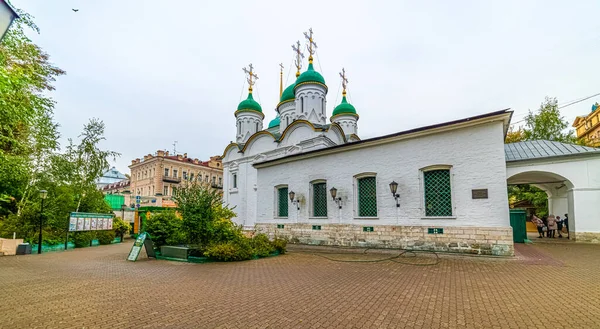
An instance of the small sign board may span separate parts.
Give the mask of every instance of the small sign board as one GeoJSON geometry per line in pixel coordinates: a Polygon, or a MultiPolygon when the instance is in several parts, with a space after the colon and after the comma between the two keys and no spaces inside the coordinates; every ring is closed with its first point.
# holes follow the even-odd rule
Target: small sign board
{"type": "Polygon", "coordinates": [[[139,234],[135,241],[129,254],[127,260],[130,261],[136,261],[141,251],[142,247],[145,247],[148,257],[155,257],[155,255],[153,247],[152,242],[148,234],[144,232],[144,233],[139,234]]]}
{"type": "Polygon", "coordinates": [[[444,229],[442,228],[428,228],[428,234],[443,234],[444,229]]]}
{"type": "Polygon", "coordinates": [[[488,189],[472,189],[472,199],[488,199],[488,189]]]}

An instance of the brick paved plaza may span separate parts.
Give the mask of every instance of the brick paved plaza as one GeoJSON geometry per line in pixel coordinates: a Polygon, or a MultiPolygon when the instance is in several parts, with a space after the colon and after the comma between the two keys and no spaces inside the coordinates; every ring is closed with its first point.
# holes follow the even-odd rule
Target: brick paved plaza
{"type": "MultiPolygon", "coordinates": [[[[600,328],[600,245],[568,244],[517,245],[518,259],[508,260],[470,257],[442,256],[436,266],[416,266],[391,262],[365,263],[347,263],[335,262],[298,250],[273,258],[235,263],[193,264],[143,259],[135,263],[124,261],[132,243],[128,243],[37,255],[0,257],[0,328],[166,328],[408,328],[600,328]]],[[[387,256],[381,254],[326,255],[340,259],[374,259],[387,256]]],[[[402,262],[433,263],[432,255],[419,255],[415,258],[399,258],[402,262]]]]}

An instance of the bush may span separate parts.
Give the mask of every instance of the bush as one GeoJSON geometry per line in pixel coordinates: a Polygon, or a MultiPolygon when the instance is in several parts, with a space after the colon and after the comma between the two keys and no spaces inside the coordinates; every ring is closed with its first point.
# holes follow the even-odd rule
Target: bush
{"type": "Polygon", "coordinates": [[[115,232],[112,230],[108,230],[106,231],[98,231],[96,235],[97,238],[100,245],[106,245],[111,244],[114,240],[116,236],[115,232]]]}
{"type": "Polygon", "coordinates": [[[253,237],[251,241],[254,251],[255,255],[259,256],[260,257],[266,257],[268,256],[275,251],[275,249],[271,242],[265,234],[259,234],[254,237],[253,237]]]}
{"type": "Polygon", "coordinates": [[[286,252],[287,240],[285,239],[279,238],[275,238],[272,242],[271,240],[271,244],[276,251],[280,253],[278,254],[283,254],[286,252]]]}
{"type": "Polygon", "coordinates": [[[128,233],[131,229],[131,225],[127,222],[125,222],[122,218],[118,217],[115,217],[113,221],[113,230],[116,236],[120,236],[122,240],[124,234],[128,233]]]}
{"type": "Polygon", "coordinates": [[[158,247],[165,245],[175,245],[184,243],[184,233],[181,227],[182,222],[172,210],[164,212],[153,214],[147,219],[145,226],[146,233],[149,233],[152,240],[155,246],[158,247]]]}
{"type": "Polygon", "coordinates": [[[76,248],[88,247],[93,238],[93,236],[92,232],[75,232],[73,235],[73,242],[76,248]]]}
{"type": "Polygon", "coordinates": [[[205,256],[216,260],[223,261],[236,261],[247,260],[253,258],[253,249],[250,242],[250,239],[244,237],[244,238],[217,244],[208,247],[204,254],[205,256]]]}

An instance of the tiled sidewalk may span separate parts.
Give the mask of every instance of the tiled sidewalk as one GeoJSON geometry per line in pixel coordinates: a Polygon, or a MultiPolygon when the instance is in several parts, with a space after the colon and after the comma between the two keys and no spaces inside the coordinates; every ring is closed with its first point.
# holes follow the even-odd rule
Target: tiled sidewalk
{"type": "MultiPolygon", "coordinates": [[[[193,264],[143,259],[134,263],[125,261],[131,243],[40,255],[0,257],[0,328],[316,328],[600,328],[600,245],[566,244],[518,245],[515,260],[443,256],[435,266],[415,266],[391,262],[361,263],[336,262],[304,252],[298,251],[272,258],[236,263],[193,264]]],[[[342,259],[373,259],[382,255],[376,254],[365,255],[336,255],[342,259]]],[[[416,262],[429,263],[432,255],[417,255],[416,262]]]]}

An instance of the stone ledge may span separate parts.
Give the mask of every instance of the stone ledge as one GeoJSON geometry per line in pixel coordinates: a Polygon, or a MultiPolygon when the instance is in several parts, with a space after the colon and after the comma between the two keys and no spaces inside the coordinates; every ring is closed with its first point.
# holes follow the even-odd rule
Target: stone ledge
{"type": "Polygon", "coordinates": [[[444,234],[428,234],[428,226],[408,226],[382,225],[374,226],[374,232],[363,232],[361,227],[367,225],[339,224],[321,224],[321,230],[312,230],[312,224],[300,223],[284,223],[285,229],[277,229],[277,224],[256,224],[255,228],[258,233],[264,233],[272,237],[276,236],[288,238],[291,243],[354,247],[391,248],[464,253],[484,255],[514,256],[514,249],[512,233],[512,227],[444,227],[444,234]]]}

